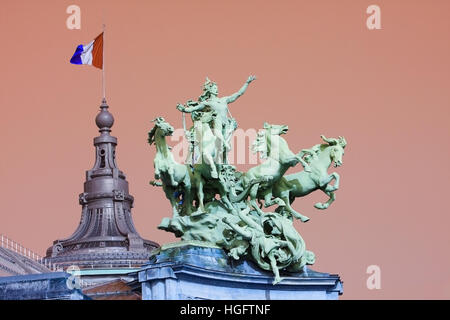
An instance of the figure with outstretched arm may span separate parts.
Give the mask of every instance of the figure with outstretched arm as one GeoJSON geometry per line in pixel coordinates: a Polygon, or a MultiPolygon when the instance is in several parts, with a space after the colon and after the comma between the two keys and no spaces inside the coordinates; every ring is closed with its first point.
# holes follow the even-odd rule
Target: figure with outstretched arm
{"type": "Polygon", "coordinates": [[[199,98],[197,102],[188,102],[186,107],[181,104],[177,104],[177,109],[183,112],[190,113],[197,111],[201,111],[208,107],[215,112],[216,115],[213,122],[213,132],[220,143],[221,155],[224,147],[227,152],[231,148],[225,137],[226,133],[229,131],[232,124],[228,116],[229,113],[228,104],[235,101],[244,94],[247,89],[249,84],[257,78],[254,76],[249,76],[249,77],[239,91],[229,96],[222,97],[218,97],[218,85],[207,78],[203,88],[203,93],[199,98]]]}
{"type": "Polygon", "coordinates": [[[239,91],[232,95],[224,98],[226,98],[227,103],[231,103],[235,101],[241,96],[244,94],[247,89],[249,84],[253,81],[257,79],[256,78],[255,76],[249,76],[249,77],[245,83],[241,88],[239,91]]]}

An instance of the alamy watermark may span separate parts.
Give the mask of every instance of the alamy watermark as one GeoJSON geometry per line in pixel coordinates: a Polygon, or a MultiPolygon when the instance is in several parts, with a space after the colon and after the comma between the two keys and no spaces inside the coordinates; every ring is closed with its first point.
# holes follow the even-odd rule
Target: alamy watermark
{"type": "Polygon", "coordinates": [[[377,30],[381,29],[381,8],[377,5],[371,5],[367,7],[366,12],[366,13],[371,15],[366,19],[366,25],[369,30],[377,30]]]}
{"type": "MultiPolygon", "coordinates": [[[[245,130],[238,127],[234,132],[229,142],[231,147],[226,153],[226,160],[228,164],[244,164],[255,165],[260,163],[262,158],[267,157],[258,150],[254,150],[254,145],[258,137],[264,134],[264,130],[259,130],[252,128],[245,130]]],[[[184,129],[179,128],[174,130],[172,135],[168,139],[171,146],[171,151],[175,161],[182,163],[202,163],[203,156],[203,151],[207,149],[206,143],[210,140],[200,132],[194,131],[194,135],[188,138],[184,129]]],[[[271,136],[272,145],[270,151],[270,158],[279,159],[280,153],[279,144],[273,141],[282,139],[277,133],[271,136]]],[[[220,151],[222,148],[216,145],[214,160],[215,164],[221,164],[224,160],[220,151]]],[[[265,139],[259,139],[260,142],[265,139]]]]}
{"type": "Polygon", "coordinates": [[[66,10],[66,13],[71,15],[66,19],[66,27],[70,30],[79,29],[77,30],[81,29],[81,8],[77,5],[72,4],[74,5],[69,5],[66,10]]]}
{"type": "Polygon", "coordinates": [[[369,265],[366,270],[366,273],[371,275],[367,278],[366,285],[369,290],[371,290],[377,289],[377,290],[381,289],[381,268],[377,265],[369,265]]]}

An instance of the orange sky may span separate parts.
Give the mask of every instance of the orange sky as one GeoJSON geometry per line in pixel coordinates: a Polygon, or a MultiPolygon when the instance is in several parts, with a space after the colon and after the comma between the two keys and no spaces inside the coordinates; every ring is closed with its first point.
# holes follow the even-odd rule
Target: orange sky
{"type": "Polygon", "coordinates": [[[181,127],[181,117],[175,103],[197,98],[206,75],[218,83],[222,95],[237,91],[251,73],[258,77],[245,94],[230,107],[241,128],[261,128],[264,121],[289,125],[290,130],[285,137],[291,149],[297,151],[320,142],[319,136],[345,136],[348,142],[343,166],[336,170],[342,178],[336,201],[326,212],[314,209],[312,204],[326,197],[318,193],[295,202],[294,207],[312,219],[306,224],[296,224],[307,245],[318,257],[314,270],[340,274],[344,282],[344,299],[450,298],[449,214],[444,201],[448,197],[449,163],[450,42],[450,2],[446,0],[423,1],[299,1],[155,1],[49,1],[3,0],[0,5],[1,68],[0,85],[0,160],[0,232],[41,254],[55,239],[69,236],[79,223],[81,211],[77,195],[82,192],[85,171],[92,167],[94,159],[93,137],[98,134],[94,121],[101,99],[101,71],[92,67],[70,65],[69,61],[77,45],[86,44],[101,32],[102,19],[108,26],[105,41],[107,98],[115,119],[112,134],[118,138],[117,156],[119,168],[127,174],[131,194],[135,197],[134,222],[143,237],[162,243],[176,240],[172,235],[156,229],[162,218],[170,215],[170,207],[161,190],[147,185],[153,177],[154,149],[146,141],[151,119],[161,115],[176,127],[181,127]],[[376,3],[381,7],[382,30],[366,29],[366,7],[376,3]],[[68,30],[66,8],[72,4],[80,5],[82,17],[81,30],[68,30]],[[381,290],[367,290],[366,267],[377,264],[381,269],[381,290]]]}

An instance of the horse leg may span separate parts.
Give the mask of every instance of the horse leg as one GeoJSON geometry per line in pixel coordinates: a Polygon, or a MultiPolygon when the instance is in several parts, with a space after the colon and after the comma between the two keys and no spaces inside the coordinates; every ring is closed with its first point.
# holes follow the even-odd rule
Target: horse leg
{"type": "Polygon", "coordinates": [[[338,173],[334,172],[331,174],[334,175],[335,182],[332,190],[330,189],[326,191],[335,191],[339,189],[340,177],[338,173]]]}
{"type": "Polygon", "coordinates": [[[217,179],[218,177],[218,173],[216,167],[216,166],[212,157],[210,154],[204,154],[203,157],[204,160],[207,165],[210,166],[211,170],[211,177],[217,179]]]}
{"type": "Polygon", "coordinates": [[[272,200],[272,190],[269,190],[264,196],[264,202],[265,200],[264,207],[266,207],[266,208],[275,204],[277,204],[280,206],[284,206],[287,204],[280,198],[278,198],[278,197],[272,200]]]}
{"type": "Polygon", "coordinates": [[[231,212],[235,212],[236,210],[231,202],[228,198],[228,197],[225,193],[220,195],[221,196],[221,200],[223,201],[226,206],[231,212]]]}
{"type": "Polygon", "coordinates": [[[167,198],[170,202],[172,207],[172,213],[173,217],[171,218],[175,218],[179,216],[177,205],[178,203],[177,199],[174,197],[175,189],[176,188],[164,187],[163,185],[163,189],[167,198]]]}
{"type": "Polygon", "coordinates": [[[184,199],[184,203],[185,213],[187,215],[191,215],[193,211],[192,199],[192,195],[191,190],[187,189],[185,189],[184,199]]]}
{"type": "Polygon", "coordinates": [[[175,171],[173,166],[169,167],[169,168],[167,172],[169,176],[171,185],[174,187],[178,186],[178,183],[174,178],[175,171]]]}
{"type": "Polygon", "coordinates": [[[321,190],[330,197],[326,203],[320,203],[320,202],[315,204],[314,206],[315,208],[323,210],[328,208],[331,203],[334,202],[336,197],[334,192],[327,191],[326,188],[321,190]]]}
{"type": "Polygon", "coordinates": [[[204,203],[204,197],[203,186],[203,182],[201,177],[200,176],[197,180],[197,194],[199,205],[199,209],[201,212],[205,212],[204,203]]]}
{"type": "Polygon", "coordinates": [[[192,212],[192,200],[193,202],[192,195],[192,187],[189,174],[190,173],[186,172],[183,182],[184,186],[184,205],[186,212],[187,215],[190,215],[192,212]]]}
{"type": "Polygon", "coordinates": [[[222,183],[219,183],[218,188],[218,190],[220,197],[221,200],[229,210],[230,212],[235,213],[236,213],[236,209],[235,208],[229,199],[227,195],[227,191],[225,187],[222,183]]]}
{"type": "Polygon", "coordinates": [[[335,172],[333,172],[328,176],[323,179],[321,179],[319,185],[321,189],[325,189],[330,192],[338,190],[339,186],[340,178],[339,174],[335,172]],[[329,185],[329,184],[334,178],[335,182],[333,186],[329,185]]]}
{"type": "Polygon", "coordinates": [[[259,189],[259,183],[255,183],[251,188],[249,193],[250,199],[250,203],[253,208],[261,215],[265,214],[259,207],[256,201],[257,197],[258,187],[259,189]]]}
{"type": "Polygon", "coordinates": [[[292,208],[292,207],[289,200],[289,195],[284,195],[286,196],[279,197],[285,202],[286,206],[286,209],[291,213],[294,218],[299,219],[303,222],[306,222],[310,220],[310,218],[301,214],[292,208]]]}
{"type": "Polygon", "coordinates": [[[155,171],[154,176],[156,180],[160,179],[161,178],[161,174],[159,169],[157,168],[155,168],[155,171]]]}

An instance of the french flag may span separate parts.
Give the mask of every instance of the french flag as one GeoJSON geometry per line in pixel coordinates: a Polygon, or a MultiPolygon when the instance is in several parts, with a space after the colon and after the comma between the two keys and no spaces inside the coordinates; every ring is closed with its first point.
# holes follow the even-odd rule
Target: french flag
{"type": "Polygon", "coordinates": [[[76,49],[74,54],[69,63],[80,65],[84,64],[85,65],[92,65],[102,70],[103,66],[103,32],[92,41],[86,45],[79,45],[76,49]]]}

